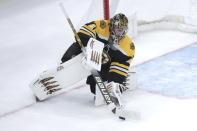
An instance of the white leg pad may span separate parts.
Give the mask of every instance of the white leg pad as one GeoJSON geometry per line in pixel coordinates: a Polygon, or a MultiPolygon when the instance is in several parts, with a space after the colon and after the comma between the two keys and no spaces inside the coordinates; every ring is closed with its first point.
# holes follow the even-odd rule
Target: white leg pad
{"type": "Polygon", "coordinates": [[[96,89],[94,101],[95,106],[100,106],[106,104],[104,99],[102,95],[98,86],[96,84],[96,88],[95,91],[96,89]]]}
{"type": "Polygon", "coordinates": [[[137,79],[137,73],[135,72],[129,72],[128,74],[127,81],[128,85],[126,86],[129,88],[128,91],[132,91],[137,89],[138,88],[137,79]]]}

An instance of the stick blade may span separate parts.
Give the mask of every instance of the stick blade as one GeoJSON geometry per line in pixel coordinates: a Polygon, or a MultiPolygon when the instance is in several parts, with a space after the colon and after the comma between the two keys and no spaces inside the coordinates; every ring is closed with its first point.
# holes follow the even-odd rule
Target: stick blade
{"type": "Polygon", "coordinates": [[[141,118],[141,113],[136,111],[126,110],[124,110],[118,109],[116,113],[119,118],[119,119],[124,120],[140,120],[141,118]]]}

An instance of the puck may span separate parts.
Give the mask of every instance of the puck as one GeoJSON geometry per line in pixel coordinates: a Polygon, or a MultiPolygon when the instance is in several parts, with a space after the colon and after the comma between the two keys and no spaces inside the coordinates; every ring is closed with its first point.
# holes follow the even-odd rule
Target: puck
{"type": "Polygon", "coordinates": [[[126,120],[126,118],[121,116],[119,116],[119,119],[124,120],[126,120]]]}

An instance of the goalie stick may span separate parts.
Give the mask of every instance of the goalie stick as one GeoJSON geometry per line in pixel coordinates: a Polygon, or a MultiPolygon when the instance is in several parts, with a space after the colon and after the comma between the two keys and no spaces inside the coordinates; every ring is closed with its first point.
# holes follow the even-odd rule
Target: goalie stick
{"type": "Polygon", "coordinates": [[[119,119],[125,120],[127,118],[123,115],[122,111],[122,108],[119,106],[115,106],[118,104],[115,104],[115,102],[117,98],[113,98],[112,100],[111,94],[110,96],[109,92],[106,87],[101,77],[97,71],[95,70],[91,72],[93,76],[95,81],[96,81],[97,86],[98,86],[101,93],[105,101],[108,106],[108,107],[113,113],[118,115],[119,119]]]}
{"type": "MultiPolygon", "coordinates": [[[[126,118],[127,117],[123,116],[122,111],[122,107],[119,107],[115,105],[114,101],[112,101],[112,98],[109,93],[105,85],[102,80],[102,79],[99,74],[98,71],[94,70],[95,71],[91,71],[92,74],[100,90],[102,95],[103,95],[105,101],[110,110],[115,114],[118,115],[119,119],[125,120],[126,118]]],[[[73,32],[75,36],[77,41],[81,46],[82,48],[83,46],[83,45],[73,25],[63,5],[63,3],[60,3],[59,5],[61,9],[69,24],[72,29],[73,32]]]]}

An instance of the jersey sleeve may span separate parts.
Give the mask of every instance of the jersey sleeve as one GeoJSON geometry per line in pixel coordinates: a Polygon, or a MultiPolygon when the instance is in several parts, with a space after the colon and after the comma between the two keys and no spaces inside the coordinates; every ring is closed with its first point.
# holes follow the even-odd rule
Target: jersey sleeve
{"type": "Polygon", "coordinates": [[[96,25],[94,21],[89,23],[88,23],[82,26],[78,32],[78,34],[80,38],[83,45],[83,46],[87,46],[87,44],[89,40],[91,37],[94,38],[96,37],[96,33],[95,28],[96,30],[96,25]]]}

